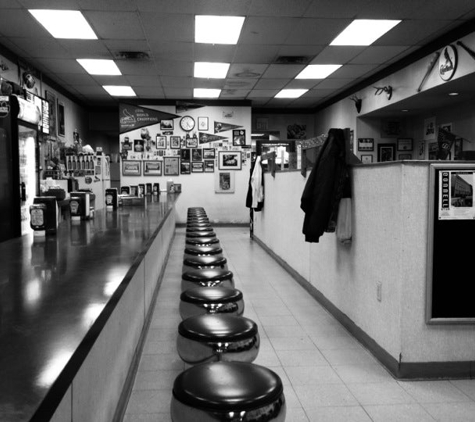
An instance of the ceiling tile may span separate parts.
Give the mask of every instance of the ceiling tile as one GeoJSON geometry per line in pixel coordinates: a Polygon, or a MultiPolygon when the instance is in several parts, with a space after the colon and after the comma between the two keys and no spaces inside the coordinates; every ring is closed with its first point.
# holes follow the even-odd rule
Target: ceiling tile
{"type": "Polygon", "coordinates": [[[350,0],[352,1],[344,0],[313,0],[309,6],[305,13],[305,17],[320,18],[344,18],[353,19],[357,17],[360,10],[371,2],[373,0],[350,0]]]}
{"type": "MultiPolygon", "coordinates": [[[[235,16],[246,16],[249,14],[249,10],[252,0],[241,0],[237,1],[233,0],[200,0],[199,2],[195,1],[191,2],[194,6],[193,13],[198,14],[220,15],[235,16]]],[[[190,3],[188,0],[188,8],[190,3]]]]}
{"type": "Polygon", "coordinates": [[[110,52],[103,42],[99,40],[77,40],[59,39],[58,42],[64,49],[68,51],[70,57],[79,58],[97,58],[112,59],[110,52]]]}
{"type": "Polygon", "coordinates": [[[224,89],[223,89],[221,93],[220,98],[234,98],[236,99],[241,98],[246,98],[246,97],[250,91],[248,90],[226,88],[224,89]]]}
{"type": "Polygon", "coordinates": [[[143,86],[139,86],[133,85],[134,92],[140,97],[143,98],[164,98],[165,94],[163,88],[159,86],[151,86],[147,87],[143,86]]]}
{"type": "Polygon", "coordinates": [[[251,89],[255,86],[258,81],[257,79],[229,79],[229,78],[225,80],[224,88],[227,89],[238,89],[247,90],[251,89]]]}
{"type": "Polygon", "coordinates": [[[305,67],[305,65],[291,65],[271,64],[266,71],[262,77],[265,78],[293,78],[299,74],[305,67]]]}
{"type": "Polygon", "coordinates": [[[161,76],[189,77],[193,77],[194,67],[194,63],[190,62],[176,61],[160,61],[156,63],[156,67],[157,73],[161,76]]]}
{"type": "Polygon", "coordinates": [[[233,59],[236,50],[236,46],[232,45],[221,45],[199,44],[194,45],[193,61],[198,62],[197,61],[230,63],[233,59]]]}
{"type": "Polygon", "coordinates": [[[32,37],[36,39],[43,38],[51,38],[51,36],[47,30],[25,9],[11,9],[7,11],[3,9],[0,15],[0,34],[7,37],[32,37]]]}
{"type": "Polygon", "coordinates": [[[284,44],[289,45],[327,45],[352,21],[348,19],[319,19],[308,18],[304,19],[301,19],[299,23],[286,40],[284,44]]]}
{"type": "Polygon", "coordinates": [[[171,60],[176,61],[191,61],[193,56],[193,44],[180,42],[174,43],[164,43],[161,41],[151,40],[150,45],[151,51],[154,57],[159,63],[165,61],[171,60]]]}
{"type": "Polygon", "coordinates": [[[150,49],[149,44],[146,40],[116,40],[109,39],[105,40],[101,40],[104,45],[113,55],[118,52],[123,51],[129,51],[144,52],[149,53],[150,49]]]}
{"type": "Polygon", "coordinates": [[[149,13],[141,13],[140,17],[143,23],[144,30],[147,38],[151,40],[155,39],[161,42],[194,42],[194,20],[192,15],[180,14],[170,14],[147,12],[149,13]]]}
{"type": "Polygon", "coordinates": [[[162,86],[167,87],[177,88],[181,87],[186,88],[192,88],[193,86],[193,78],[179,77],[165,76],[161,76],[160,79],[162,83],[162,86]]]}
{"type": "Polygon", "coordinates": [[[278,52],[278,56],[304,56],[308,57],[312,59],[320,53],[321,53],[325,46],[307,45],[300,46],[298,45],[285,45],[280,48],[278,52]]]}
{"type": "Polygon", "coordinates": [[[77,86],[88,85],[97,85],[97,82],[94,80],[92,76],[86,73],[79,74],[67,73],[59,73],[57,74],[66,84],[71,85],[77,86]]]}
{"type": "Polygon", "coordinates": [[[75,74],[87,74],[84,68],[74,59],[42,59],[41,62],[50,72],[60,74],[64,74],[68,73],[75,74]]]}
{"type": "Polygon", "coordinates": [[[318,97],[323,98],[328,96],[332,94],[335,91],[332,89],[318,89],[318,85],[317,87],[311,90],[309,90],[306,94],[305,92],[305,97],[318,97]]]}
{"type": "Polygon", "coordinates": [[[193,78],[193,87],[195,88],[216,89],[221,89],[224,87],[225,81],[224,79],[211,79],[197,78],[193,78]]]}
{"type": "Polygon", "coordinates": [[[157,71],[154,65],[154,62],[150,60],[131,59],[129,60],[114,60],[123,75],[156,75],[157,71]]]}
{"type": "Polygon", "coordinates": [[[234,62],[239,63],[253,63],[258,64],[269,63],[273,62],[278,55],[279,47],[278,45],[271,45],[263,46],[255,45],[238,45],[236,51],[234,62]]]}
{"type": "Polygon", "coordinates": [[[288,82],[285,86],[286,89],[310,89],[317,85],[318,81],[320,80],[312,79],[293,79],[288,82]]]}
{"type": "Polygon", "coordinates": [[[278,90],[282,89],[287,83],[289,79],[260,79],[256,84],[254,88],[254,89],[263,90],[277,89],[278,90]]]}
{"type": "Polygon", "coordinates": [[[228,78],[258,78],[263,75],[268,66],[267,64],[234,64],[230,66],[228,74],[228,78]]]}
{"type": "Polygon", "coordinates": [[[272,98],[280,91],[278,90],[256,90],[254,89],[249,93],[248,98],[272,98]]]}
{"type": "Polygon", "coordinates": [[[399,24],[390,31],[377,40],[373,45],[394,45],[398,46],[411,45],[421,45],[423,41],[433,33],[447,27],[451,22],[447,20],[433,20],[429,21],[417,20],[407,20],[409,21],[404,21],[399,24]]]}
{"type": "Polygon", "coordinates": [[[127,74],[126,79],[129,85],[136,87],[144,87],[149,86],[150,88],[154,88],[158,86],[161,86],[161,82],[160,79],[158,75],[153,76],[135,75],[128,75],[127,74]]]}
{"type": "Polygon", "coordinates": [[[356,46],[326,46],[311,62],[311,64],[346,64],[366,49],[366,47],[356,46]]]}
{"type": "Polygon", "coordinates": [[[167,98],[176,99],[192,99],[193,97],[193,92],[191,88],[182,88],[164,86],[164,92],[167,98]]]}
{"type": "Polygon", "coordinates": [[[354,65],[351,64],[343,66],[331,75],[335,78],[356,78],[364,75],[376,68],[376,65],[354,65]]]}
{"type": "MultiPolygon", "coordinates": [[[[77,0],[80,10],[89,10],[112,11],[135,11],[137,6],[129,0],[77,0]]],[[[48,0],[48,3],[51,4],[51,0],[48,0]]]]}
{"type": "MultiPolygon", "coordinates": [[[[302,20],[295,18],[281,18],[259,17],[248,17],[245,21],[239,40],[239,44],[268,44],[272,45],[284,43],[290,34],[300,22],[302,20]]],[[[308,43],[300,43],[304,45],[308,43]]]]}
{"type": "Polygon", "coordinates": [[[22,7],[22,5],[16,0],[0,0],[0,8],[3,9],[17,9],[22,7]]]}
{"type": "Polygon", "coordinates": [[[138,14],[134,12],[114,12],[92,11],[85,11],[83,13],[93,28],[97,36],[101,39],[125,39],[138,40],[145,39],[144,33],[138,14]]]}
{"type": "Polygon", "coordinates": [[[402,52],[406,51],[409,47],[405,46],[369,46],[360,54],[354,58],[349,62],[352,64],[380,64],[392,59],[393,58],[399,56],[402,52]]]}
{"type": "Polygon", "coordinates": [[[328,78],[321,81],[317,84],[316,84],[315,88],[320,89],[338,89],[353,83],[354,79],[352,78],[328,78]]]}
{"type": "Polygon", "coordinates": [[[249,13],[254,15],[273,16],[302,16],[311,2],[311,0],[253,0],[249,13]]]}
{"type": "Polygon", "coordinates": [[[71,56],[67,50],[55,39],[51,37],[47,38],[36,38],[33,44],[32,39],[26,38],[11,38],[11,40],[21,48],[29,57],[44,58],[70,58],[71,56]]]}

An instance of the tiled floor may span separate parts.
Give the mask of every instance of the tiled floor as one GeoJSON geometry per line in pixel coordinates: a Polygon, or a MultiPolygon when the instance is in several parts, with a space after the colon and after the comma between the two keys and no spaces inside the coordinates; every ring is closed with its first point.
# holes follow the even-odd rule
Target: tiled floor
{"type": "MultiPolygon", "coordinates": [[[[258,323],[261,337],[261,350],[255,363],[271,368],[282,377],[287,404],[287,422],[427,422],[431,421],[458,422],[475,422],[475,380],[410,382],[397,381],[261,248],[250,240],[248,228],[219,228],[215,229],[235,280],[236,288],[242,290],[246,306],[244,314],[258,323]]],[[[178,310],[185,230],[178,228],[159,295],[134,386],[126,411],[125,422],[170,422],[169,410],[173,380],[186,367],[178,357],[175,347],[177,327],[180,321],[178,310]]]]}

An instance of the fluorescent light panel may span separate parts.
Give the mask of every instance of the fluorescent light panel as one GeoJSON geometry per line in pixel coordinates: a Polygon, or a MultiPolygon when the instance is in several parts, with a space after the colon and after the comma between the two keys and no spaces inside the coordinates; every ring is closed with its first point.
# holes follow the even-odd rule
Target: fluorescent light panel
{"type": "Polygon", "coordinates": [[[196,98],[216,98],[220,97],[221,89],[212,89],[194,88],[193,95],[196,98]]]}
{"type": "Polygon", "coordinates": [[[65,39],[97,39],[96,35],[80,11],[68,10],[58,10],[36,9],[30,9],[29,11],[45,28],[54,38],[65,39]]]}
{"type": "Polygon", "coordinates": [[[298,98],[304,94],[309,90],[307,89],[283,89],[274,97],[277,98],[298,98]]]}
{"type": "Polygon", "coordinates": [[[124,86],[108,85],[104,85],[103,88],[112,96],[129,97],[136,96],[135,92],[133,90],[130,86],[124,86]]]}
{"type": "Polygon", "coordinates": [[[113,60],[97,59],[77,59],[78,63],[91,75],[122,75],[119,69],[113,60]]]}
{"type": "Polygon", "coordinates": [[[382,20],[362,19],[360,20],[355,20],[341,33],[331,42],[331,46],[345,45],[349,46],[354,45],[367,46],[371,44],[402,21],[398,20],[382,20]]]}
{"type": "Polygon", "coordinates": [[[323,79],[327,77],[343,65],[324,64],[326,65],[309,65],[298,75],[297,75],[296,79],[323,79]]]}
{"type": "Polygon", "coordinates": [[[196,62],[194,66],[194,77],[201,78],[207,78],[222,79],[226,78],[227,73],[230,65],[229,63],[223,63],[201,62],[196,62]]]}
{"type": "Polygon", "coordinates": [[[197,15],[195,18],[195,42],[199,43],[220,44],[237,44],[244,21],[245,17],[233,16],[219,16],[197,15]]]}

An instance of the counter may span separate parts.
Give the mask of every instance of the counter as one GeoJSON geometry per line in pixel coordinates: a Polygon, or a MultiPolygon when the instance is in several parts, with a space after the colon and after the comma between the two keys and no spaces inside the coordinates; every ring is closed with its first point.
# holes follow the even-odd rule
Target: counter
{"type": "Polygon", "coordinates": [[[56,236],[48,236],[42,240],[27,235],[0,244],[0,420],[4,422],[62,420],[112,421],[129,369],[134,357],[174,234],[176,195],[161,195],[156,201],[148,200],[146,207],[123,207],[116,211],[97,211],[94,219],[74,224],[68,220],[61,222],[56,236]]]}

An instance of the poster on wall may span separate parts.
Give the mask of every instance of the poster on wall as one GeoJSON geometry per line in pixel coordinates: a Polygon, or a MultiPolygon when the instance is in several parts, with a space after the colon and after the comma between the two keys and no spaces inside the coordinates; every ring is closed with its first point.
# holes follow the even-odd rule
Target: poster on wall
{"type": "Polygon", "coordinates": [[[435,130],[436,128],[436,121],[435,117],[433,117],[424,120],[424,134],[423,139],[426,140],[435,140],[436,136],[435,130]]]}
{"type": "Polygon", "coordinates": [[[233,194],[235,191],[234,173],[232,172],[221,171],[216,173],[215,174],[215,193],[233,194]]]}
{"type": "Polygon", "coordinates": [[[458,170],[454,171],[446,170],[439,171],[439,191],[438,216],[439,220],[471,220],[475,219],[475,209],[473,205],[473,188],[475,185],[475,172],[458,170]]]}
{"type": "Polygon", "coordinates": [[[60,102],[58,102],[58,128],[58,135],[64,137],[65,135],[65,113],[64,104],[60,102]]]}

